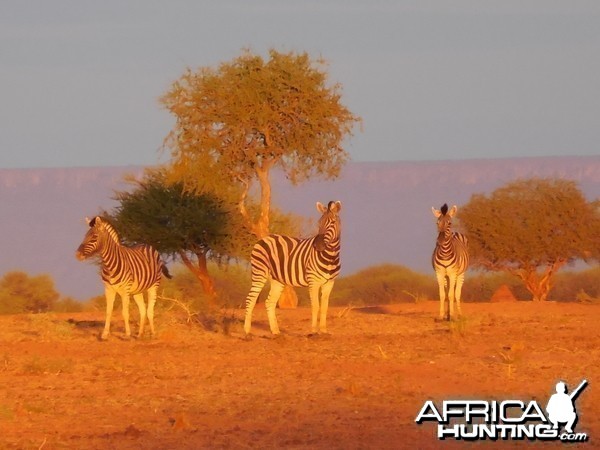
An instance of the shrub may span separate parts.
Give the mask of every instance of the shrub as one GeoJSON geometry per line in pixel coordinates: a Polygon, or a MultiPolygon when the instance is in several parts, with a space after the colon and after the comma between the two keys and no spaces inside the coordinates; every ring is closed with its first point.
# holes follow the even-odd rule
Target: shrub
{"type": "Polygon", "coordinates": [[[418,273],[399,265],[385,264],[365,269],[353,275],[340,278],[332,291],[330,303],[334,305],[344,305],[349,304],[362,305],[385,304],[399,302],[413,302],[418,298],[437,298],[437,290],[435,277],[418,273]]]}

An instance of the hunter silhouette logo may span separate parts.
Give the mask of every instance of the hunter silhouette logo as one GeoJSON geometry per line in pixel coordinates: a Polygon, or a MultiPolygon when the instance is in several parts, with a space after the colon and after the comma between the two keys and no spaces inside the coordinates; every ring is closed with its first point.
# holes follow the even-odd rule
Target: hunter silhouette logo
{"type": "Polygon", "coordinates": [[[587,380],[584,379],[579,385],[571,394],[567,394],[566,384],[561,381],[556,384],[556,393],[552,395],[546,408],[550,422],[553,424],[553,429],[559,429],[559,423],[566,423],[565,430],[568,434],[573,434],[573,427],[577,420],[577,416],[574,404],[575,399],[588,384],[587,380]]]}
{"type": "Polygon", "coordinates": [[[439,407],[431,400],[426,401],[415,420],[418,425],[428,421],[437,422],[437,438],[441,440],[449,439],[464,440],[525,440],[558,440],[566,442],[587,442],[588,434],[574,431],[578,418],[575,406],[575,401],[589,383],[584,379],[571,393],[567,393],[567,385],[561,381],[555,384],[555,393],[551,395],[544,412],[536,400],[526,402],[519,400],[490,401],[486,400],[445,400],[439,407]],[[561,433],[561,425],[565,426],[561,433]]]}

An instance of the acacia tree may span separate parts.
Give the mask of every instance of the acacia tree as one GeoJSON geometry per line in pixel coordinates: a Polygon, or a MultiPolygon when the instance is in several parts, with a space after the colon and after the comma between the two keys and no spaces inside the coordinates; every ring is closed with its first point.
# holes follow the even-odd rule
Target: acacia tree
{"type": "Polygon", "coordinates": [[[173,158],[171,180],[183,183],[185,189],[197,192],[215,191],[235,198],[239,212],[257,239],[266,236],[270,231],[271,186],[270,175],[273,168],[280,168],[294,184],[316,175],[328,178],[336,177],[348,156],[341,143],[360,119],[349,111],[341,102],[340,84],[328,85],[323,60],[312,61],[306,53],[281,53],[270,49],[268,60],[247,51],[230,62],[223,63],[217,68],[203,67],[196,71],[187,70],[161,99],[162,103],[176,118],[175,126],[165,140],[165,145],[170,151],[173,158]],[[258,181],[259,207],[254,215],[248,206],[248,195],[254,181],[258,181]]]}
{"type": "Polygon", "coordinates": [[[586,199],[573,181],[558,179],[533,179],[514,181],[496,190],[488,197],[481,194],[473,195],[469,202],[459,210],[461,226],[468,236],[470,253],[474,264],[487,270],[508,272],[520,278],[535,301],[546,301],[556,272],[567,263],[576,259],[589,257],[597,246],[600,232],[600,223],[598,214],[586,199]]]}
{"type": "MultiPolygon", "coordinates": [[[[198,194],[185,191],[181,183],[167,183],[164,170],[151,170],[146,172],[142,180],[130,179],[133,190],[117,192],[115,198],[120,203],[110,214],[106,214],[118,230],[122,238],[129,243],[147,243],[152,245],[162,254],[181,260],[188,270],[199,280],[210,303],[214,304],[217,297],[213,279],[208,270],[208,260],[223,263],[232,259],[246,259],[254,242],[254,237],[250,232],[243,219],[237,212],[235,205],[210,193],[198,194]]],[[[271,218],[280,228],[293,233],[299,232],[302,220],[290,214],[285,215],[274,209],[271,218]]],[[[250,209],[255,209],[256,205],[250,205],[250,209]]]]}
{"type": "Polygon", "coordinates": [[[116,199],[120,202],[110,217],[123,239],[131,243],[140,242],[151,244],[162,254],[166,254],[181,260],[186,267],[197,277],[212,304],[216,297],[213,280],[208,271],[207,260],[221,261],[242,256],[247,253],[253,241],[252,236],[233,206],[211,194],[197,194],[185,192],[181,183],[166,183],[164,171],[148,171],[142,180],[131,180],[134,186],[134,190],[117,192],[116,199]]]}

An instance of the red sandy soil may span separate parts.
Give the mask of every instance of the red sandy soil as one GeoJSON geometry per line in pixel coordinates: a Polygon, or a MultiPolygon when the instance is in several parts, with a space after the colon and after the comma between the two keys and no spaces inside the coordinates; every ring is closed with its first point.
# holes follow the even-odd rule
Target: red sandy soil
{"type": "Polygon", "coordinates": [[[308,337],[310,309],[277,310],[283,337],[271,339],[264,309],[255,309],[252,340],[244,340],[240,321],[233,324],[229,334],[207,331],[198,324],[183,324],[164,311],[157,315],[158,338],[124,340],[120,312],[115,312],[112,335],[107,343],[97,340],[103,324],[103,313],[0,316],[0,449],[293,449],[511,448],[520,447],[565,448],[563,442],[491,442],[437,441],[434,423],[415,424],[415,418],[426,400],[464,399],[537,400],[544,408],[557,380],[564,380],[571,388],[587,377],[589,384],[576,401],[579,420],[576,431],[587,433],[591,440],[583,444],[569,444],[567,448],[600,448],[600,337],[598,331],[600,305],[515,302],[464,304],[465,319],[451,323],[435,321],[437,302],[356,309],[330,308],[328,325],[331,335],[308,337]]]}

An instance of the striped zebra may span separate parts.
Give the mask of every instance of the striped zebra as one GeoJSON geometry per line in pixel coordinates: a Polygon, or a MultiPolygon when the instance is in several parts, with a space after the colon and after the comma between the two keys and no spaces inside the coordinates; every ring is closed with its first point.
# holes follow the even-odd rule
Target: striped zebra
{"type": "Polygon", "coordinates": [[[440,320],[444,320],[446,316],[445,306],[446,292],[446,285],[448,289],[449,311],[448,320],[452,319],[454,315],[454,303],[456,299],[457,313],[461,315],[460,299],[465,273],[469,264],[468,245],[467,238],[462,234],[451,231],[451,220],[455,215],[458,207],[454,205],[449,211],[446,203],[438,210],[432,207],[432,211],[437,220],[438,235],[436,245],[432,257],[432,264],[437,278],[440,300],[440,320]]]}
{"type": "Polygon", "coordinates": [[[317,209],[322,215],[318,224],[318,234],[306,239],[302,239],[279,235],[270,235],[256,243],[251,254],[251,288],[246,300],[246,308],[244,330],[248,336],[251,328],[252,313],[258,297],[266,282],[270,279],[270,292],[265,303],[271,332],[276,336],[280,333],[275,313],[275,308],[285,285],[309,287],[312,317],[312,332],[327,332],[326,321],[329,298],[334,282],[340,271],[340,244],[341,224],[339,214],[342,203],[330,201],[327,207],[319,202],[316,203],[317,209]],[[318,318],[320,308],[320,323],[318,328],[318,318]]]}
{"type": "Polygon", "coordinates": [[[104,330],[101,336],[103,340],[107,339],[110,333],[110,325],[115,297],[118,293],[122,300],[122,313],[125,324],[126,335],[130,337],[131,333],[129,322],[129,299],[131,294],[139,308],[140,320],[138,337],[143,336],[146,314],[148,318],[151,334],[155,334],[153,319],[157,290],[163,274],[169,278],[171,277],[166,267],[161,260],[158,252],[152,246],[143,244],[130,247],[121,244],[116,230],[105,220],[99,217],[90,220],[86,218],[90,227],[76,252],[77,259],[84,260],[95,255],[99,255],[101,262],[101,276],[105,287],[106,307],[106,317],[104,330]],[[148,307],[146,311],[143,293],[148,291],[148,307]]]}

